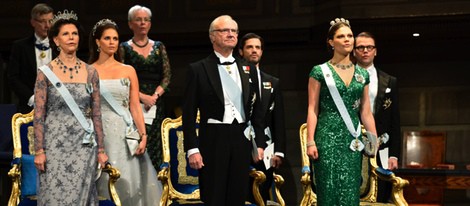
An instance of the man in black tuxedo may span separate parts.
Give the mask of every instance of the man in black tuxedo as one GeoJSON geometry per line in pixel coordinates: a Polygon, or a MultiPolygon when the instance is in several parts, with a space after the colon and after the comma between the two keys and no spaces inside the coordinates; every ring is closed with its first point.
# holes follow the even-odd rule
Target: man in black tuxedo
{"type": "Polygon", "coordinates": [[[261,120],[256,118],[257,97],[256,92],[258,88],[255,79],[250,78],[256,70],[254,65],[248,65],[243,61],[232,56],[232,51],[237,46],[238,24],[229,15],[222,15],[213,20],[209,29],[209,35],[214,51],[207,57],[199,61],[190,64],[187,77],[183,109],[183,118],[184,146],[188,156],[190,167],[199,170],[199,179],[201,199],[205,204],[210,206],[231,205],[237,206],[244,205],[246,195],[248,191],[249,171],[250,162],[252,158],[252,149],[255,160],[260,160],[263,154],[263,149],[266,145],[264,137],[261,132],[261,120]],[[196,135],[196,118],[199,110],[200,116],[199,133],[196,135]],[[257,148],[252,145],[253,127],[256,134],[257,148]]]}
{"type": "MultiPolygon", "coordinates": [[[[357,64],[361,67],[367,69],[370,75],[369,93],[372,111],[373,112],[376,125],[377,133],[380,136],[386,132],[389,136],[389,141],[381,145],[377,157],[378,165],[383,168],[393,170],[398,168],[398,160],[400,155],[401,141],[400,122],[398,98],[398,94],[397,79],[394,77],[380,70],[376,69],[373,61],[377,53],[375,38],[373,35],[368,32],[362,32],[355,38],[355,45],[354,54],[357,60],[357,64]]],[[[379,181],[378,200],[380,202],[388,202],[391,194],[391,184],[383,181],[379,181]]]]}
{"type": "Polygon", "coordinates": [[[268,74],[260,70],[259,63],[263,53],[264,45],[264,41],[262,37],[253,33],[248,33],[241,38],[239,46],[239,54],[248,62],[256,65],[258,77],[253,77],[258,79],[259,87],[260,107],[260,114],[263,119],[263,125],[264,133],[268,145],[274,144],[273,156],[271,158],[272,167],[266,168],[265,164],[261,161],[255,165],[255,168],[264,172],[266,176],[266,180],[260,187],[261,194],[265,202],[269,199],[269,191],[272,185],[274,168],[279,168],[285,155],[285,136],[284,113],[282,94],[279,83],[279,79],[268,74]]]}
{"type": "Polygon", "coordinates": [[[24,113],[28,113],[32,110],[34,89],[34,85],[36,80],[37,68],[50,62],[53,57],[52,51],[49,46],[49,40],[47,36],[48,31],[51,25],[50,21],[53,17],[53,9],[49,6],[43,3],[38,3],[32,9],[30,22],[34,30],[34,34],[26,38],[15,41],[12,46],[10,59],[7,70],[7,75],[9,86],[17,96],[19,100],[18,107],[18,112],[24,113]]]}

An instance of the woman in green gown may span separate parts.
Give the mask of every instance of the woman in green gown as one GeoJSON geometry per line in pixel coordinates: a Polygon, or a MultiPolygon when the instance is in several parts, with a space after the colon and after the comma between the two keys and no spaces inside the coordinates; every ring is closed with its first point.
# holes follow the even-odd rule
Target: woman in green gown
{"type": "Polygon", "coordinates": [[[161,132],[161,123],[165,115],[164,103],[161,97],[168,91],[168,87],[170,83],[171,74],[170,65],[165,46],[162,42],[149,39],[148,35],[151,25],[151,20],[152,14],[149,8],[138,5],[136,5],[130,8],[128,15],[128,23],[134,35],[131,39],[121,44],[124,63],[131,65],[135,68],[138,77],[140,93],[139,98],[145,110],[152,111],[156,106],[156,112],[154,120],[145,120],[148,137],[147,149],[150,157],[155,168],[158,172],[162,159],[161,132]]]}
{"type": "Polygon", "coordinates": [[[351,61],[349,56],[353,48],[354,38],[348,21],[344,19],[335,19],[331,24],[327,37],[327,46],[334,56],[326,63],[314,66],[309,75],[308,93],[309,99],[307,125],[307,155],[314,160],[313,167],[315,183],[317,194],[317,205],[331,206],[336,205],[359,205],[360,197],[359,190],[361,182],[361,142],[358,138],[360,134],[360,119],[367,130],[376,135],[375,123],[370,108],[368,92],[369,77],[366,70],[355,66],[351,61]],[[336,101],[330,90],[337,90],[336,101]],[[339,110],[337,104],[341,106],[339,110]]]}

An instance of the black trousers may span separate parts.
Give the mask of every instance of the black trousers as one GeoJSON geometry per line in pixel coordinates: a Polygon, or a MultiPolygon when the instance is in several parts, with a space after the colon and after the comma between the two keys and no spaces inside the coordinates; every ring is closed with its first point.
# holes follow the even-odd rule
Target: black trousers
{"type": "Polygon", "coordinates": [[[231,124],[207,124],[205,129],[200,131],[205,133],[200,133],[199,138],[199,147],[203,160],[204,166],[199,171],[199,181],[200,185],[201,199],[206,205],[213,206],[219,206],[223,205],[230,206],[239,206],[244,205],[245,199],[248,191],[249,173],[249,169],[251,157],[251,143],[245,136],[243,132],[247,125],[235,122],[231,124]]]}
{"type": "MultiPolygon", "coordinates": [[[[377,202],[386,203],[390,202],[391,195],[392,189],[392,183],[378,179],[377,201],[377,202]]],[[[382,165],[380,160],[380,156],[381,155],[377,154],[377,162],[379,167],[382,167],[382,165]]]]}

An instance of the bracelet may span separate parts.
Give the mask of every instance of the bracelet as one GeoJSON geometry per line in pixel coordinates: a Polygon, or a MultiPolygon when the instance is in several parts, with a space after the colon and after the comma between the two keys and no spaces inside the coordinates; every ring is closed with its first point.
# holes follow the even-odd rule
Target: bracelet
{"type": "Polygon", "coordinates": [[[142,133],[141,135],[140,133],[140,137],[147,136],[147,134],[146,133],[142,133]]]}
{"type": "Polygon", "coordinates": [[[313,140],[308,142],[307,143],[307,147],[314,146],[316,146],[315,140],[314,142],[313,140]]]}
{"type": "Polygon", "coordinates": [[[98,154],[105,154],[105,151],[104,150],[100,150],[99,149],[98,154]]]}
{"type": "Polygon", "coordinates": [[[43,154],[45,154],[45,152],[46,151],[42,150],[38,152],[35,152],[35,156],[43,154]]]}

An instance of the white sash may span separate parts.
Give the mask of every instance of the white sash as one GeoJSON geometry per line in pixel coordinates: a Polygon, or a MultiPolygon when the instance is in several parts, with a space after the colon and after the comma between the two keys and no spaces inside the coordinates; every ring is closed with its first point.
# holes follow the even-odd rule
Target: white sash
{"type": "Polygon", "coordinates": [[[347,109],[346,108],[337,88],[333,77],[331,71],[327,65],[327,63],[323,63],[325,64],[320,65],[321,68],[327,85],[334,102],[338,109],[343,120],[352,136],[356,139],[351,142],[351,146],[352,148],[353,144],[357,144],[359,145],[354,145],[355,149],[351,148],[353,150],[361,151],[364,147],[364,145],[357,139],[361,133],[361,125],[360,123],[358,124],[356,129],[354,129],[354,126],[350,116],[347,109]]]}

